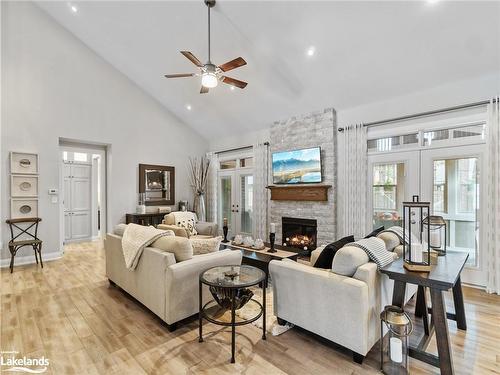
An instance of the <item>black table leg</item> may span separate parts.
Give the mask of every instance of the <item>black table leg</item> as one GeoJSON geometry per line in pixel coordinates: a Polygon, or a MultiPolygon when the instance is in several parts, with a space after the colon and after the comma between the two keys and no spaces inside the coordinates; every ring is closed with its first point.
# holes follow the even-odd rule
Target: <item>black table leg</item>
{"type": "Polygon", "coordinates": [[[443,375],[450,375],[454,374],[452,358],[452,354],[450,346],[448,330],[446,309],[443,297],[443,292],[438,289],[430,288],[432,307],[432,318],[435,329],[437,346],[439,358],[439,362],[441,373],[443,375]]]}
{"type": "Polygon", "coordinates": [[[199,342],[203,342],[202,329],[202,307],[203,309],[202,302],[202,283],[200,279],[199,284],[199,342]]]}
{"type": "Polygon", "coordinates": [[[395,280],[394,283],[392,302],[393,305],[396,306],[403,308],[404,307],[404,303],[406,286],[406,282],[395,280]]]}
{"type": "Polygon", "coordinates": [[[235,290],[234,287],[231,291],[231,299],[232,303],[231,310],[231,327],[232,332],[231,353],[231,363],[235,363],[235,290]]]}
{"type": "Polygon", "coordinates": [[[424,313],[423,298],[425,298],[425,291],[424,287],[419,285],[417,291],[416,301],[415,308],[415,314],[414,312],[415,317],[422,317],[424,313]]]}
{"type": "Polygon", "coordinates": [[[457,326],[460,330],[467,330],[465,311],[460,276],[452,289],[453,293],[453,296],[457,326]]]}
{"type": "Polygon", "coordinates": [[[265,340],[266,340],[266,290],[267,278],[264,282],[263,287],[263,299],[262,297],[263,305],[263,332],[262,339],[265,340]]]}

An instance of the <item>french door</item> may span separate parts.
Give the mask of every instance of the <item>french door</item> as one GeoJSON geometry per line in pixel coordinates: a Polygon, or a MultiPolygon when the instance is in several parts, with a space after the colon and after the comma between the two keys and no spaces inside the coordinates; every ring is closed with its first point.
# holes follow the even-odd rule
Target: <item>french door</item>
{"type": "Polygon", "coordinates": [[[431,209],[434,215],[442,216],[447,224],[447,236],[446,240],[448,252],[463,252],[469,254],[466,268],[462,274],[462,282],[478,285],[486,285],[486,274],[480,245],[483,243],[483,226],[484,220],[482,216],[485,210],[481,208],[482,197],[486,195],[484,190],[486,185],[481,182],[481,171],[485,170],[485,159],[482,145],[469,145],[465,146],[433,149],[421,151],[421,167],[423,172],[421,182],[421,192],[422,200],[431,202],[431,209]]]}
{"type": "Polygon", "coordinates": [[[252,219],[253,209],[253,175],[251,170],[235,170],[225,171],[221,170],[219,173],[219,189],[218,210],[219,216],[218,221],[220,226],[222,226],[225,218],[228,224],[228,238],[238,234],[246,234],[251,235],[253,231],[253,223],[252,219]]]}
{"type": "Polygon", "coordinates": [[[447,236],[446,240],[448,252],[466,252],[470,255],[466,267],[462,275],[462,282],[484,286],[486,282],[486,274],[480,245],[483,241],[483,229],[481,223],[485,221],[481,207],[482,199],[485,195],[485,184],[481,183],[481,171],[485,169],[485,160],[482,145],[467,145],[465,146],[428,149],[400,152],[392,152],[370,155],[368,159],[369,165],[368,181],[371,188],[371,194],[369,206],[370,223],[373,228],[383,225],[387,228],[394,225],[402,226],[402,201],[411,201],[413,195],[419,195],[421,200],[431,202],[431,214],[442,216],[447,224],[447,236]]]}

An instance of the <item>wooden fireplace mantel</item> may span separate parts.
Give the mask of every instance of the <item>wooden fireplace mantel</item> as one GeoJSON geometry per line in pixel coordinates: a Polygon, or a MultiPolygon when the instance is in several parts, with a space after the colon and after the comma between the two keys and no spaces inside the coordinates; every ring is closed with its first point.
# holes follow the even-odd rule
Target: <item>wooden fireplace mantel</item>
{"type": "Polygon", "coordinates": [[[271,200],[292,201],[328,201],[328,190],[333,185],[319,184],[298,184],[296,185],[271,185],[266,187],[271,190],[271,200]]]}

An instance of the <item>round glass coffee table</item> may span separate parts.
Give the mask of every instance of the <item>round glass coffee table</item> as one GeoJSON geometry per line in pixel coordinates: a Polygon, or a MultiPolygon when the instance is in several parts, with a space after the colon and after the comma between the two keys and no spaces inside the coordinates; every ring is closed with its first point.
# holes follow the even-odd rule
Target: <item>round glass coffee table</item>
{"type": "Polygon", "coordinates": [[[199,279],[199,342],[203,342],[202,324],[203,318],[210,322],[218,325],[231,327],[232,332],[231,353],[231,363],[235,363],[235,332],[236,326],[242,326],[253,322],[263,316],[262,335],[262,339],[266,340],[266,287],[265,283],[266,275],[263,271],[255,267],[247,265],[235,266],[219,266],[211,268],[201,273],[199,279]],[[252,298],[253,292],[248,288],[259,284],[262,286],[262,303],[252,298]],[[213,297],[212,300],[204,304],[202,300],[202,291],[203,285],[207,285],[213,297]],[[236,315],[236,311],[241,312],[236,315]]]}

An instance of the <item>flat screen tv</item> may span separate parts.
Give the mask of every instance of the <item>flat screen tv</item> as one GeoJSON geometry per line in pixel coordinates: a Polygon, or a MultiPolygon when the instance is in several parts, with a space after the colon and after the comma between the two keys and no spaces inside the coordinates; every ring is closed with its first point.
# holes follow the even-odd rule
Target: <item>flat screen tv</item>
{"type": "Polygon", "coordinates": [[[280,152],[276,152],[272,154],[272,162],[273,184],[290,184],[313,183],[319,183],[322,181],[321,166],[320,147],[280,152]]]}

